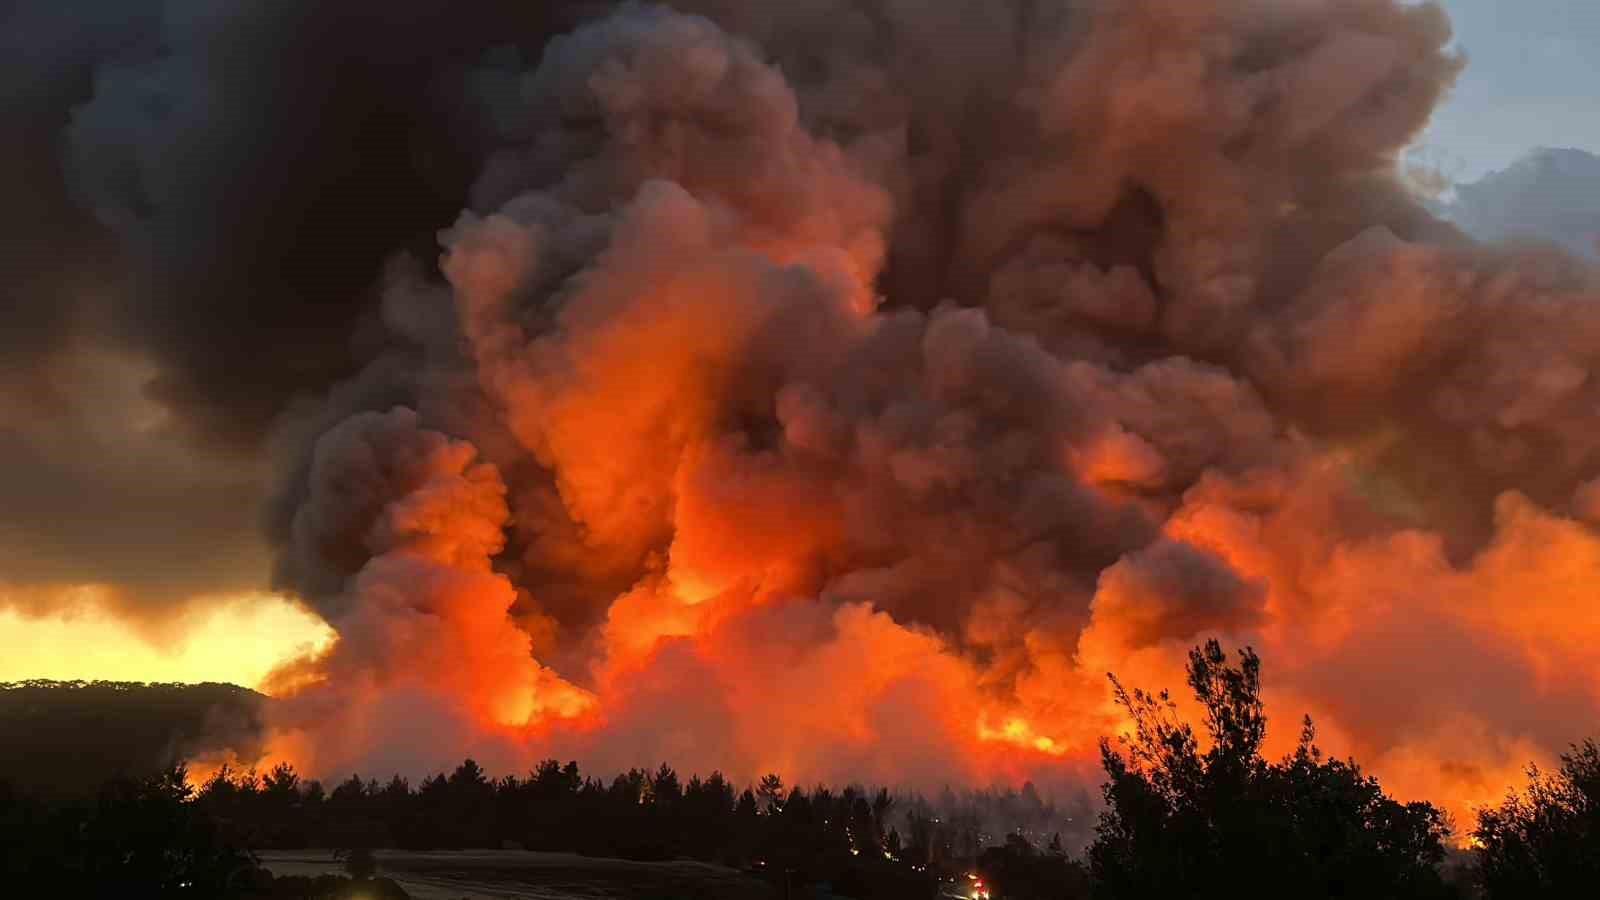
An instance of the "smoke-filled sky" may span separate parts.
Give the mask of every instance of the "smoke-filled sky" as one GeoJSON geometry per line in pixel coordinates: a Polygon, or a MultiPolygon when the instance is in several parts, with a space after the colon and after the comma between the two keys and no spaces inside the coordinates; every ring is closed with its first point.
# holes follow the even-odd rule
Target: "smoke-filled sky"
{"type": "Polygon", "coordinates": [[[1213,635],[1261,650],[1279,722],[1312,712],[1329,749],[1358,756],[1398,791],[1466,811],[1584,732],[1600,710],[1595,587],[1600,584],[1599,282],[1589,265],[1547,246],[1479,244],[1423,208],[1396,166],[1458,83],[1475,85],[1443,7],[1390,0],[839,0],[523,3],[61,1],[17,4],[0,36],[4,191],[0,354],[0,644],[50,640],[91,675],[126,677],[137,653],[218,664],[212,677],[254,680],[278,696],[269,752],[314,772],[418,770],[472,753],[498,769],[573,754],[602,769],[671,760],[681,768],[924,784],[1025,779],[1066,789],[1093,777],[1095,739],[1121,727],[1103,675],[1154,687],[1179,684],[1184,649],[1213,635]]]}

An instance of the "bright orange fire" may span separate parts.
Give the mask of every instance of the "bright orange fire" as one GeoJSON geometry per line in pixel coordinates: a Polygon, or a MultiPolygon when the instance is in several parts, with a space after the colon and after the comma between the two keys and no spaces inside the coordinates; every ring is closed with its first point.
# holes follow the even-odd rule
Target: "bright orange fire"
{"type": "Polygon", "coordinates": [[[313,772],[436,767],[469,752],[493,768],[573,755],[599,771],[669,760],[682,768],[917,785],[1031,780],[1049,787],[1093,782],[1097,740],[1127,727],[1104,678],[1182,693],[1184,650],[1215,634],[1265,660],[1275,751],[1287,751],[1309,711],[1329,752],[1354,755],[1399,795],[1439,801],[1461,820],[1594,720],[1600,690],[1600,537],[1595,527],[1600,296],[1591,271],[1529,253],[1475,249],[1430,227],[1386,173],[1458,68],[1438,9],[1379,0],[1340,4],[1140,0],[1088,9],[1069,33],[1041,20],[1028,52],[960,55],[993,103],[948,103],[901,60],[862,60],[847,83],[793,86],[764,50],[704,19],[632,7],[555,45],[530,83],[529,123],[547,135],[514,197],[443,232],[445,285],[393,285],[387,310],[419,351],[414,406],[352,414],[317,441],[283,566],[340,633],[337,645],[278,674],[285,701],[272,753],[313,772]],[[946,160],[941,142],[968,129],[981,150],[946,160]]]}

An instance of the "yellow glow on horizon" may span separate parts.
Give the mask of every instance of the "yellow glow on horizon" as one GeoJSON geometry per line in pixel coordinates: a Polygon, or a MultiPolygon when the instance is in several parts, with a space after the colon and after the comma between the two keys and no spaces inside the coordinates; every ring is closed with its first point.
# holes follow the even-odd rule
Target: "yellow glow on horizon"
{"type": "Polygon", "coordinates": [[[325,648],[335,636],[326,623],[283,598],[271,595],[253,595],[225,600],[199,609],[172,625],[172,638],[155,642],[131,624],[94,607],[80,608],[67,615],[25,616],[14,610],[0,610],[0,681],[35,679],[164,682],[227,682],[255,688],[273,667],[293,657],[325,648]]]}

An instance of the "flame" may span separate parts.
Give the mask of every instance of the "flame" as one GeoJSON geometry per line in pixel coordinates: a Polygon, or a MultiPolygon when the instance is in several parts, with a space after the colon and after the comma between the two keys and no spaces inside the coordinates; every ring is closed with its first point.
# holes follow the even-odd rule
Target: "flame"
{"type": "Polygon", "coordinates": [[[1005,720],[999,729],[991,728],[981,717],[977,725],[977,733],[980,740],[991,742],[1002,742],[1020,748],[1026,749],[1030,748],[1044,754],[1059,756],[1067,753],[1067,749],[1059,744],[1054,738],[1036,733],[1026,721],[1020,718],[1012,717],[1005,720]]]}
{"type": "MultiPolygon", "coordinates": [[[[923,785],[1029,780],[1065,788],[1095,777],[1097,740],[1128,728],[1104,678],[1182,695],[1184,650],[1210,636],[1256,647],[1265,661],[1274,753],[1288,750],[1309,711],[1328,750],[1357,757],[1402,798],[1437,800],[1463,821],[1600,709],[1599,615],[1600,543],[1585,492],[1600,445],[1586,365],[1600,364],[1600,320],[1591,275],[1554,273],[1540,259],[1410,242],[1391,232],[1379,162],[1404,142],[1457,69],[1438,10],[1387,2],[1297,5],[1265,27],[1249,2],[1187,3],[1175,28],[1170,5],[1147,0],[1086,10],[1085,30],[999,82],[1020,143],[946,165],[914,157],[907,133],[936,147],[966,124],[915,89],[881,108],[858,90],[799,91],[756,45],[703,18],[631,6],[555,47],[532,79],[529,133],[544,134],[519,194],[442,232],[444,284],[395,288],[387,302],[419,321],[455,320],[424,335],[414,405],[347,416],[311,449],[281,567],[327,614],[339,641],[273,681],[285,701],[272,753],[318,771],[437,765],[465,753],[509,769],[554,754],[602,771],[657,762],[733,774],[923,785]],[[961,197],[959,222],[922,224],[929,198],[961,197]],[[935,292],[884,298],[879,289],[945,273],[935,292]],[[1240,48],[1275,68],[1269,77],[1240,73],[1240,48]],[[948,288],[969,305],[925,308],[948,288]],[[924,118],[858,122],[867,111],[924,118]]],[[[866,68],[851,74],[889,90],[908,73],[866,68]]]]}

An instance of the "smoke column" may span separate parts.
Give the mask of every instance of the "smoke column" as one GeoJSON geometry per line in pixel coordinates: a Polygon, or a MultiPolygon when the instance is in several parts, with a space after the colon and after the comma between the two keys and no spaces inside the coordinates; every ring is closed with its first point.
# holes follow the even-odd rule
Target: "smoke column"
{"type": "Polygon", "coordinates": [[[279,581],[326,617],[341,637],[328,652],[280,671],[276,753],[318,774],[437,767],[470,751],[493,768],[569,754],[598,769],[667,761],[686,769],[914,784],[1093,780],[1096,738],[1122,728],[1103,676],[1152,687],[1182,685],[1183,650],[1211,635],[1261,652],[1281,744],[1307,710],[1330,748],[1356,756],[1401,796],[1435,798],[1461,816],[1591,725],[1600,706],[1600,540],[1599,291],[1593,269],[1552,249],[1478,247],[1422,210],[1397,181],[1395,160],[1460,70],[1441,9],[1389,0],[1026,0],[703,2],[601,9],[529,58],[489,57],[466,78],[493,121],[492,151],[454,222],[439,222],[439,262],[396,256],[382,290],[383,353],[284,425],[272,522],[279,581]]]}

